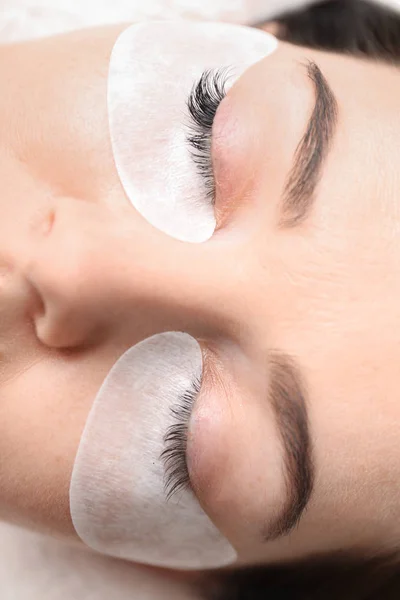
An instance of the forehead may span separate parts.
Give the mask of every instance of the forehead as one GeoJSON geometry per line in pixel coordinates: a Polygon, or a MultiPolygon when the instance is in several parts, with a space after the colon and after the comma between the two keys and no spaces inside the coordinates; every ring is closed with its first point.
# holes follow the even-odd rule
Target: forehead
{"type": "MultiPolygon", "coordinates": [[[[295,233],[277,234],[269,232],[269,244],[265,240],[265,221],[260,223],[258,245],[268,269],[263,279],[257,278],[262,300],[268,306],[270,326],[276,339],[284,339],[288,350],[296,349],[324,373],[333,366],[332,374],[341,365],[344,370],[358,369],[358,353],[362,354],[370,365],[379,363],[381,356],[376,340],[388,332],[388,343],[396,343],[396,335],[390,334],[390,324],[397,321],[396,293],[390,290],[390,280],[396,287],[400,284],[399,271],[400,252],[395,235],[399,225],[397,188],[400,184],[398,170],[400,155],[396,140],[400,129],[399,113],[397,107],[400,94],[400,81],[396,69],[384,65],[283,44],[274,55],[251,68],[237,85],[241,85],[243,98],[250,88],[265,107],[264,121],[268,123],[268,88],[271,77],[278,69],[279,83],[275,90],[275,101],[282,94],[285,104],[298,105],[299,93],[294,94],[297,85],[302,89],[304,75],[298,65],[311,58],[319,65],[337,97],[339,108],[339,120],[335,140],[318,187],[313,214],[301,230],[295,233]],[[343,350],[343,338],[353,350],[345,361],[343,350]],[[285,80],[291,80],[288,94],[285,80]],[[362,338],[369,343],[358,345],[362,338]],[[295,71],[297,79],[290,79],[295,71]]],[[[290,136],[285,115],[274,115],[274,135],[278,137],[290,136]]],[[[295,147],[305,129],[307,115],[301,115],[302,125],[296,133],[295,147]]],[[[267,185],[261,205],[268,205],[268,194],[272,185],[267,177],[267,185]]],[[[272,131],[267,125],[265,134],[272,131]]]]}

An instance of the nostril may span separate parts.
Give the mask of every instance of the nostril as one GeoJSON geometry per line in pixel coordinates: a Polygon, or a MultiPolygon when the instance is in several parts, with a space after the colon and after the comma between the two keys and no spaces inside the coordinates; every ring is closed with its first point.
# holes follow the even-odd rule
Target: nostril
{"type": "Polygon", "coordinates": [[[45,306],[44,301],[41,295],[37,289],[32,283],[31,281],[27,281],[30,289],[30,294],[31,298],[30,305],[29,315],[35,322],[45,314],[45,306]]]}
{"type": "Polygon", "coordinates": [[[32,227],[29,259],[24,264],[24,275],[34,289],[39,299],[36,303],[34,319],[37,337],[45,345],[56,348],[76,347],[90,344],[102,337],[109,330],[110,322],[115,322],[121,306],[126,307],[126,291],[121,279],[118,256],[126,268],[125,246],[126,226],[120,217],[114,218],[107,207],[98,206],[73,198],[58,198],[55,209],[43,212],[32,227]]]}
{"type": "Polygon", "coordinates": [[[32,284],[35,290],[35,301],[33,313],[33,319],[37,337],[46,346],[60,349],[74,347],[87,344],[99,320],[96,316],[95,301],[91,302],[87,293],[80,294],[78,279],[67,275],[68,271],[64,274],[61,266],[60,273],[52,277],[50,272],[46,276],[41,277],[39,271],[33,279],[32,284]]]}
{"type": "Polygon", "coordinates": [[[67,348],[79,346],[83,341],[83,337],[82,327],[78,328],[76,320],[73,316],[63,312],[58,312],[56,306],[52,305],[48,307],[44,307],[43,311],[35,315],[35,322],[36,334],[39,340],[44,344],[49,347],[61,349],[61,348],[67,348]]]}
{"type": "Polygon", "coordinates": [[[47,346],[60,349],[70,347],[74,347],[86,342],[91,332],[95,327],[96,318],[95,311],[95,299],[90,297],[90,290],[83,289],[80,274],[73,271],[67,261],[61,259],[60,264],[42,261],[40,267],[31,273],[31,284],[35,290],[34,322],[38,339],[47,346]]]}
{"type": "MultiPolygon", "coordinates": [[[[42,309],[42,301],[36,290],[22,273],[13,259],[6,259],[3,257],[0,258],[0,323],[3,331],[11,332],[14,337],[17,328],[24,327],[28,324],[30,329],[35,327],[35,316],[41,313],[42,309]]],[[[12,344],[11,338],[9,339],[10,346],[12,344]]]]}
{"type": "Polygon", "coordinates": [[[50,347],[59,348],[73,347],[87,342],[87,336],[95,326],[96,301],[91,274],[96,267],[96,260],[91,247],[91,236],[87,234],[88,220],[83,200],[58,198],[57,210],[48,209],[37,218],[31,226],[32,249],[24,268],[24,275],[33,291],[32,313],[37,337],[44,344],[50,347]]]}

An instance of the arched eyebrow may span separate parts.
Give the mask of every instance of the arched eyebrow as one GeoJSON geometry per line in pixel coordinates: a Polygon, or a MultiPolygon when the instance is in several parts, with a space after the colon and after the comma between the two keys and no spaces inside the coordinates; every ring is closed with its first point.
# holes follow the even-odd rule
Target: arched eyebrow
{"type": "Polygon", "coordinates": [[[337,100],[327,80],[315,62],[310,62],[305,65],[308,76],[314,85],[315,97],[315,105],[305,133],[297,148],[295,153],[293,166],[288,176],[282,200],[280,226],[282,228],[293,228],[304,222],[310,213],[314,203],[315,193],[335,135],[339,112],[337,100]]]}
{"type": "Polygon", "coordinates": [[[284,457],[283,466],[286,491],[286,500],[280,513],[262,527],[261,535],[264,542],[269,542],[288,535],[297,525],[308,505],[314,489],[315,471],[313,456],[313,449],[310,431],[307,406],[308,402],[305,380],[295,359],[284,353],[276,351],[270,353],[269,362],[270,381],[268,402],[272,408],[283,449],[284,457]]]}
{"type": "MultiPolygon", "coordinates": [[[[315,471],[307,405],[308,401],[305,380],[294,358],[282,352],[276,351],[270,353],[270,369],[269,402],[273,410],[284,453],[284,476],[286,487],[286,500],[280,513],[264,526],[261,533],[264,541],[269,542],[290,534],[297,526],[310,501],[314,489],[315,471]]],[[[328,82],[317,65],[312,61],[305,65],[309,77],[314,84],[315,96],[315,105],[305,133],[296,150],[292,168],[287,179],[282,201],[280,226],[293,228],[304,222],[313,207],[316,190],[335,135],[338,118],[338,103],[328,82]]]]}

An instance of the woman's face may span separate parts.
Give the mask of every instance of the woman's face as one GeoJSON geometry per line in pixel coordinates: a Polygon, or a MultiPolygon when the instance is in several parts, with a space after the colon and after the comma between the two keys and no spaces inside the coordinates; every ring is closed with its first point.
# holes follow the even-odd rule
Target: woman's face
{"type": "Polygon", "coordinates": [[[342,548],[388,545],[398,539],[400,462],[399,408],[397,403],[400,307],[399,182],[400,79],[395,68],[282,44],[274,53],[248,69],[225,95],[214,120],[212,150],[215,185],[215,232],[204,244],[178,241],[150,224],[128,200],[115,166],[108,119],[107,81],[111,50],[125,26],[95,30],[1,49],[0,144],[0,246],[1,268],[0,324],[0,517],[74,538],[69,506],[69,486],[77,448],[93,401],[110,369],[126,350],[155,333],[185,331],[201,344],[204,364],[202,387],[194,406],[187,454],[191,486],[205,512],[237,551],[239,564],[279,561],[342,548]]]}

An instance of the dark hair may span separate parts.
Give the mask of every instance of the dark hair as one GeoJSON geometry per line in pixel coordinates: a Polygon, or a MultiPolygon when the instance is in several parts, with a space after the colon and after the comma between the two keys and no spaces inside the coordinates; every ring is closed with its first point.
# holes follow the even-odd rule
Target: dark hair
{"type": "MultiPolygon", "coordinates": [[[[346,551],[322,557],[315,557],[285,565],[267,566],[238,570],[211,577],[204,596],[211,600],[400,600],[400,555],[400,551],[367,557],[346,551]]],[[[361,0],[329,0],[305,9],[278,17],[278,36],[287,41],[305,46],[391,62],[400,62],[400,14],[375,3],[361,0]]]]}
{"type": "Polygon", "coordinates": [[[391,62],[400,60],[400,17],[398,12],[381,4],[364,0],[332,0],[318,3],[305,10],[290,13],[278,18],[280,39],[286,40],[293,43],[320,49],[385,60],[391,62]]]}
{"type": "Polygon", "coordinates": [[[322,557],[309,558],[289,564],[238,570],[211,578],[204,595],[207,600],[398,600],[400,596],[400,582],[399,555],[395,553],[380,555],[373,558],[361,558],[344,551],[322,557]]]}

